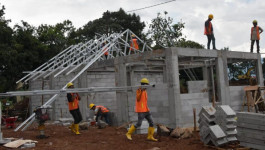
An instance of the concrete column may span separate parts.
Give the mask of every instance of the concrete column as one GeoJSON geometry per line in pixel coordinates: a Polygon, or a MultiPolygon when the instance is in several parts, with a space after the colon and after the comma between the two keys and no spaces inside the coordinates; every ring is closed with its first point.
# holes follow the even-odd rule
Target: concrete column
{"type": "Polygon", "coordinates": [[[169,110],[169,118],[171,122],[170,123],[170,127],[174,128],[177,126],[182,126],[183,122],[182,124],[181,111],[182,113],[181,106],[180,92],[179,77],[179,73],[178,58],[177,51],[174,49],[169,48],[167,49],[166,50],[166,68],[167,74],[168,92],[169,110]]]}
{"type": "MultiPolygon", "coordinates": [[[[88,104],[86,103],[88,103],[87,100],[87,94],[83,93],[80,94],[81,100],[79,104],[80,110],[80,111],[82,115],[83,121],[87,121],[86,120],[88,116],[87,115],[87,111],[89,111],[88,107],[87,109],[88,104]]],[[[78,88],[87,88],[87,71],[86,71],[82,73],[78,78],[78,88]]]]}
{"type": "Polygon", "coordinates": [[[257,57],[256,67],[257,69],[257,74],[256,72],[257,76],[258,84],[260,86],[264,86],[264,81],[262,67],[261,60],[261,56],[259,53],[257,57]]]}
{"type": "MultiPolygon", "coordinates": [[[[128,99],[127,92],[125,91],[117,91],[116,94],[116,99],[117,97],[116,103],[117,101],[117,117],[118,125],[122,124],[123,123],[128,122],[128,99]]],[[[117,58],[114,60],[115,74],[115,86],[118,87],[123,86],[127,86],[127,78],[126,67],[125,63],[124,63],[122,58],[117,58]]]]}
{"type": "Polygon", "coordinates": [[[227,63],[227,56],[226,51],[218,51],[218,56],[216,62],[216,69],[217,91],[218,98],[222,105],[229,105],[231,104],[230,99],[230,95],[229,84],[227,68],[228,68],[227,63]]]}
{"type": "Polygon", "coordinates": [[[209,78],[208,74],[209,75],[208,71],[208,67],[207,66],[203,66],[205,67],[202,67],[203,71],[203,80],[207,80],[207,82],[209,78]]]}
{"type": "MultiPolygon", "coordinates": [[[[48,83],[49,87],[50,90],[54,90],[55,89],[54,86],[55,88],[54,76],[53,78],[54,74],[51,74],[49,77],[48,83]]],[[[51,104],[52,108],[51,120],[55,120],[59,118],[56,118],[56,110],[55,112],[56,108],[56,100],[51,104]]],[[[51,96],[53,96],[52,94],[51,96]]],[[[48,99],[50,99],[49,97],[48,99]]]]}

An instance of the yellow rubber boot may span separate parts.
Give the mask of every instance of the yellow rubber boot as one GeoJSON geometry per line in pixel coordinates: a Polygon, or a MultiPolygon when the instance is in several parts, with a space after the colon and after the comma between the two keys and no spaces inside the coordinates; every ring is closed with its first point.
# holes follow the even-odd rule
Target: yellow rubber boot
{"type": "Polygon", "coordinates": [[[72,124],[69,128],[70,130],[71,128],[71,131],[75,133],[76,131],[75,132],[75,127],[73,123],[72,124]]]}
{"type": "Polygon", "coordinates": [[[75,133],[76,135],[80,135],[79,128],[79,124],[74,124],[75,129],[75,133]]]}
{"type": "Polygon", "coordinates": [[[134,125],[132,125],[126,134],[126,136],[128,140],[132,140],[132,136],[131,138],[132,132],[133,134],[136,129],[134,125]]]}
{"type": "Polygon", "coordinates": [[[155,128],[153,127],[149,127],[148,130],[148,135],[147,139],[152,141],[156,141],[154,142],[159,141],[153,137],[155,128]]]}

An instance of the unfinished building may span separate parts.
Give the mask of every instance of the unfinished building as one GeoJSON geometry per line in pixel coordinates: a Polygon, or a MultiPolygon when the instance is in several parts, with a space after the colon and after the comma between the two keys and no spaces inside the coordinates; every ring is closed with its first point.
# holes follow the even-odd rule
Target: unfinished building
{"type": "MultiPolygon", "coordinates": [[[[263,77],[260,54],[240,52],[213,50],[171,47],[173,48],[162,49],[140,53],[104,60],[97,61],[83,72],[74,82],[76,88],[101,87],[119,87],[140,85],[140,81],[143,77],[148,78],[151,84],[155,84],[155,88],[148,88],[148,103],[155,123],[161,123],[173,127],[179,126],[182,127],[193,126],[193,108],[196,108],[197,116],[202,106],[211,105],[214,98],[218,104],[229,105],[236,111],[240,111],[242,107],[244,96],[243,86],[229,86],[228,64],[238,61],[253,61],[256,66],[255,68],[258,85],[263,86],[263,77]],[[188,88],[187,92],[181,92],[180,73],[182,69],[190,79],[187,83],[188,88]],[[202,70],[202,78],[195,77],[193,68],[198,68],[202,70]]],[[[116,125],[131,121],[137,121],[137,115],[134,111],[135,101],[135,90],[126,90],[128,91],[105,92],[81,94],[80,108],[84,121],[89,117],[90,111],[88,105],[92,103],[105,106],[109,108],[113,114],[112,119],[113,124],[116,125]]],[[[75,71],[68,75],[62,74],[54,78],[52,74],[45,79],[38,79],[34,81],[30,81],[30,90],[53,89],[59,89],[72,79],[79,71],[75,71]]],[[[60,118],[71,117],[67,104],[66,95],[60,95],[52,104],[52,111],[50,112],[53,120],[56,120],[60,118]]],[[[31,96],[31,109],[44,104],[51,96],[46,94],[45,96],[31,96]]]]}

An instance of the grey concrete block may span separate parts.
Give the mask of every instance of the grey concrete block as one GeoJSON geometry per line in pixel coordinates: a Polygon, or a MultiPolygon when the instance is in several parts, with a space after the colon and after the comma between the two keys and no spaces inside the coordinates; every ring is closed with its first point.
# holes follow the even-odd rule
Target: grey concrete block
{"type": "Polygon", "coordinates": [[[249,118],[256,119],[260,120],[265,119],[265,114],[261,114],[249,112],[238,112],[237,114],[238,118],[249,118]]]}
{"type": "Polygon", "coordinates": [[[229,105],[220,105],[222,106],[217,106],[217,114],[215,115],[220,115],[218,114],[223,115],[225,115],[226,119],[228,117],[235,117],[236,116],[236,112],[235,114],[234,109],[233,111],[229,105]]]}
{"type": "Polygon", "coordinates": [[[75,120],[72,118],[59,118],[58,120],[61,122],[65,123],[66,122],[73,122],[75,120]]]}
{"type": "Polygon", "coordinates": [[[260,130],[252,130],[246,129],[246,131],[243,127],[243,129],[239,129],[238,127],[237,132],[238,130],[237,136],[240,137],[238,136],[242,137],[246,137],[250,138],[259,139],[265,141],[265,136],[264,132],[257,132],[260,130]]]}
{"type": "Polygon", "coordinates": [[[210,126],[209,129],[210,129],[210,133],[212,136],[212,138],[217,139],[221,139],[226,137],[225,133],[223,131],[220,127],[219,125],[213,125],[215,126],[210,126]]]}
{"type": "Polygon", "coordinates": [[[251,124],[247,123],[237,122],[237,126],[240,127],[244,128],[253,129],[265,131],[265,125],[259,125],[251,124]]]}
{"type": "Polygon", "coordinates": [[[233,142],[239,140],[234,136],[230,137],[226,137],[227,141],[229,142],[233,142]]]}
{"type": "Polygon", "coordinates": [[[204,113],[209,117],[211,118],[215,116],[214,115],[216,111],[216,109],[214,107],[210,106],[203,106],[200,112],[200,113],[204,113]]]}
{"type": "Polygon", "coordinates": [[[245,147],[252,148],[260,150],[264,150],[265,148],[265,146],[264,145],[260,145],[246,142],[241,141],[240,144],[240,145],[245,147]]]}
{"type": "Polygon", "coordinates": [[[243,142],[252,143],[253,144],[264,145],[265,147],[265,143],[264,140],[257,139],[245,137],[243,136],[239,136],[237,137],[240,142],[242,141],[243,142]]]}
{"type": "Polygon", "coordinates": [[[265,120],[258,119],[256,118],[252,118],[248,117],[247,119],[247,117],[243,117],[239,116],[237,121],[241,123],[246,123],[260,125],[265,125],[265,120]]]}

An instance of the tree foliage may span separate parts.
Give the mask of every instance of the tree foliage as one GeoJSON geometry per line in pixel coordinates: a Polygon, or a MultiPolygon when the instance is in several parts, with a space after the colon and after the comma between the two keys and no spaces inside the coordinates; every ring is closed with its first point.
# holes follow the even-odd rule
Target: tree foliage
{"type": "Polygon", "coordinates": [[[104,12],[102,17],[98,19],[91,21],[90,21],[77,31],[77,35],[81,37],[83,41],[84,40],[88,40],[93,38],[96,34],[97,33],[102,35],[103,34],[109,35],[115,32],[119,33],[125,31],[126,29],[130,29],[133,32],[140,37],[143,35],[142,32],[145,26],[145,22],[141,22],[140,17],[135,14],[136,13],[131,14],[127,14],[121,7],[118,12],[112,12],[108,11],[104,12]]]}
{"type": "Polygon", "coordinates": [[[177,47],[183,47],[200,48],[204,48],[204,46],[196,42],[188,40],[184,37],[182,31],[185,27],[185,23],[184,23],[181,21],[176,24],[173,24],[173,18],[167,16],[168,13],[165,10],[164,15],[164,16],[159,13],[158,12],[157,18],[153,19],[149,27],[149,29],[148,34],[152,36],[151,37],[152,40],[155,44],[154,49],[158,48],[177,47]]]}

